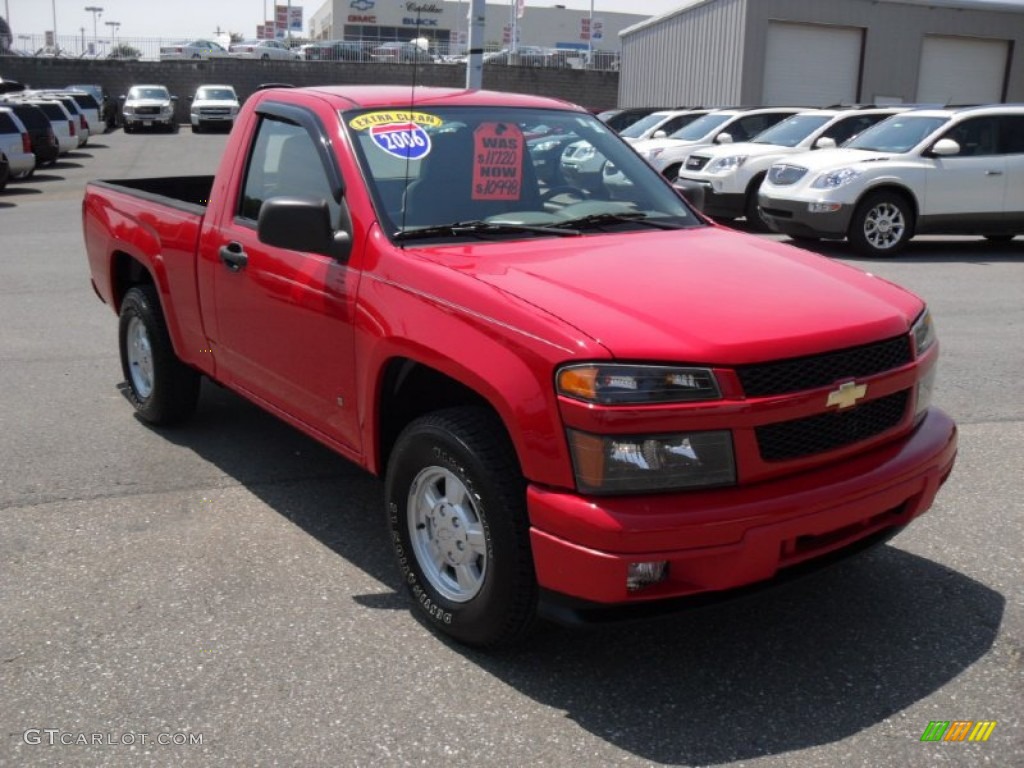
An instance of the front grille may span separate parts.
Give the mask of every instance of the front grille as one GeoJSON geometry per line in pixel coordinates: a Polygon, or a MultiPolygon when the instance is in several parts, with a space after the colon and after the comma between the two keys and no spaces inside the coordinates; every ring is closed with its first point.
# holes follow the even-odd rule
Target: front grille
{"type": "Polygon", "coordinates": [[[708,162],[709,158],[705,156],[691,155],[687,159],[685,165],[686,170],[701,170],[708,162]]]}
{"type": "Polygon", "coordinates": [[[912,361],[909,336],[900,336],[886,341],[818,355],[739,367],[736,370],[745,395],[750,398],[785,394],[827,386],[844,379],[867,377],[903,366],[912,361]]]}
{"type": "Polygon", "coordinates": [[[807,173],[807,169],[799,166],[784,164],[777,164],[770,167],[767,177],[769,181],[773,184],[781,186],[791,185],[797,182],[807,173]]]}
{"type": "Polygon", "coordinates": [[[160,107],[150,106],[141,106],[135,108],[135,113],[139,115],[156,115],[160,114],[160,107]]]}
{"type": "Polygon", "coordinates": [[[229,114],[229,108],[219,107],[201,107],[199,110],[200,113],[206,115],[225,115],[229,114]]]}
{"type": "Polygon", "coordinates": [[[775,462],[795,459],[827,452],[877,436],[898,425],[903,419],[909,400],[909,390],[905,390],[848,409],[833,411],[791,421],[757,427],[755,433],[761,457],[765,462],[775,462]]]}

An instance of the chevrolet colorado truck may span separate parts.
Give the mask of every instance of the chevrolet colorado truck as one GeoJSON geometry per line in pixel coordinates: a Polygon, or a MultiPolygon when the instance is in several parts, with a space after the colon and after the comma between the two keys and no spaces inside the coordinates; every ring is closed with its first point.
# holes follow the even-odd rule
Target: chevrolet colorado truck
{"type": "Polygon", "coordinates": [[[668,182],[600,121],[576,106],[536,96],[428,88],[332,87],[260,90],[243,105],[215,176],[91,182],[83,202],[84,233],[94,290],[119,316],[119,348],[128,396],[141,418],[157,426],[183,421],[195,411],[201,376],[223,384],[383,479],[385,518],[402,581],[424,622],[466,644],[490,646],[520,639],[537,616],[586,620],[744,592],[885,540],[928,509],[955,462],[956,427],[931,401],[939,346],[925,302],[890,282],[792,247],[727,230],[697,214],[668,182]],[[588,142],[615,164],[624,181],[615,197],[537,178],[528,138],[548,134],[588,142]]]}

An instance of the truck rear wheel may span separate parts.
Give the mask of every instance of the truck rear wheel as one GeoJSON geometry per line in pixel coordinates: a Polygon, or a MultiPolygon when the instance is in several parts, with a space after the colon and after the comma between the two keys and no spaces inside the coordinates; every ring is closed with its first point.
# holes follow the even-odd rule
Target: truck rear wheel
{"type": "Polygon", "coordinates": [[[175,354],[166,326],[155,287],[150,284],[132,287],[126,294],[121,307],[119,327],[119,343],[122,368],[127,385],[128,398],[142,419],[155,425],[169,425],[180,422],[191,416],[197,406],[200,384],[199,373],[182,363],[175,354]]]}
{"type": "Polygon", "coordinates": [[[432,627],[464,643],[483,647],[510,643],[524,635],[536,616],[537,590],[530,547],[525,498],[525,484],[515,453],[499,419],[487,410],[467,407],[449,409],[426,415],[410,423],[399,436],[388,463],[385,484],[387,518],[400,572],[420,616],[432,627]]]}

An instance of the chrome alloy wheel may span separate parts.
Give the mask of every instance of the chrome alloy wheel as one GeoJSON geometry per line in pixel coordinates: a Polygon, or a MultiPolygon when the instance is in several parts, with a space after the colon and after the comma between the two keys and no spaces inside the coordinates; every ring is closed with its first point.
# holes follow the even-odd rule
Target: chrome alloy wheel
{"type": "Polygon", "coordinates": [[[126,353],[130,371],[131,383],[138,397],[144,400],[152,394],[154,377],[154,367],[151,343],[146,327],[140,318],[133,316],[129,321],[126,336],[126,353]]]}
{"type": "Polygon", "coordinates": [[[424,469],[417,475],[410,488],[407,510],[410,538],[416,559],[430,585],[441,595],[452,602],[461,603],[471,600],[483,586],[488,564],[486,541],[483,526],[472,495],[460,479],[446,468],[431,466],[424,469]]]}
{"type": "Polygon", "coordinates": [[[882,251],[887,250],[901,243],[906,233],[907,224],[903,211],[896,205],[888,201],[879,201],[865,216],[863,224],[863,234],[866,241],[875,249],[882,251]]]}

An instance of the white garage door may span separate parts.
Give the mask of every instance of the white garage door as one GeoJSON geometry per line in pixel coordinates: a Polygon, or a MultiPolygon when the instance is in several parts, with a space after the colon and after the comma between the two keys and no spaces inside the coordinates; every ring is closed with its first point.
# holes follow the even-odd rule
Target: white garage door
{"type": "Polygon", "coordinates": [[[787,105],[825,106],[831,104],[856,102],[862,55],[862,29],[809,24],[772,22],[768,24],[763,87],[763,103],[770,106],[787,105]]]}
{"type": "Polygon", "coordinates": [[[1009,42],[1004,40],[987,40],[972,38],[937,36],[926,36],[923,41],[916,101],[923,103],[969,104],[998,102],[1002,100],[1009,50],[1009,42]]]}

